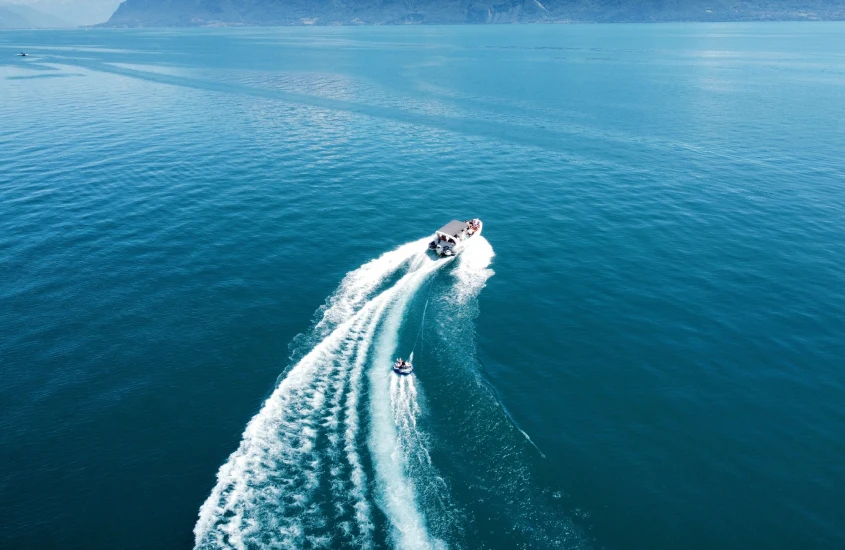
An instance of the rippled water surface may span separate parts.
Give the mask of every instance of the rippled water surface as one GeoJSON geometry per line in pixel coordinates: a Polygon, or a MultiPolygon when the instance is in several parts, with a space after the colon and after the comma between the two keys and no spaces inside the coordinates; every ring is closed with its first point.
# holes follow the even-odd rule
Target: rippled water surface
{"type": "Polygon", "coordinates": [[[845,371],[845,25],[817,24],[632,25],[56,31],[0,33],[0,548],[698,548],[845,548],[845,371]],[[436,261],[424,253],[427,235],[451,218],[484,219],[484,234],[458,259],[436,261]],[[393,357],[414,353],[415,374],[401,379],[388,370],[393,357]]]}

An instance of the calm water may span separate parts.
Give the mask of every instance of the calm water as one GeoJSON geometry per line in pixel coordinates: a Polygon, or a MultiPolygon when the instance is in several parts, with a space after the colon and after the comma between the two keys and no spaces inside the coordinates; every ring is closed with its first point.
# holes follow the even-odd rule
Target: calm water
{"type": "Polygon", "coordinates": [[[845,546],[845,47],[843,24],[728,24],[5,32],[0,35],[0,542],[2,548],[295,548],[841,548],[845,546]],[[485,234],[458,260],[435,262],[422,253],[427,235],[451,218],[482,217],[485,234]],[[399,379],[388,371],[391,358],[414,351],[415,376],[399,379]]]}

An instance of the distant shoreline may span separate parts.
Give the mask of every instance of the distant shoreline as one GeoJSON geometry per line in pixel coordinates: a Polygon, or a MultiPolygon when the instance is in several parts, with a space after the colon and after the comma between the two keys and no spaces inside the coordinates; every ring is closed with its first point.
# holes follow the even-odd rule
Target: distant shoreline
{"type": "Polygon", "coordinates": [[[435,25],[556,24],[738,22],[797,21],[845,21],[845,0],[829,0],[823,5],[802,0],[773,0],[760,4],[750,0],[738,6],[725,0],[686,0],[672,4],[657,0],[616,0],[613,4],[588,0],[432,0],[411,6],[399,3],[376,4],[371,0],[347,0],[343,3],[327,2],[323,0],[290,0],[283,5],[270,0],[243,0],[239,3],[215,2],[212,9],[183,0],[127,0],[120,4],[109,20],[99,25],[105,27],[233,27],[435,25]]]}
{"type": "Polygon", "coordinates": [[[744,24],[751,23],[832,23],[845,21],[845,16],[834,19],[754,19],[710,20],[671,20],[649,21],[576,21],[572,20],[550,21],[537,21],[506,23],[371,23],[362,24],[342,23],[316,23],[261,24],[239,23],[217,23],[182,25],[173,24],[143,25],[115,24],[107,22],[89,25],[52,27],[18,27],[0,28],[0,31],[29,31],[111,29],[129,29],[226,28],[244,28],[317,27],[321,28],[330,27],[392,27],[413,26],[436,27],[440,26],[449,27],[463,26],[468,27],[499,26],[515,25],[520,26],[543,25],[657,25],[687,23],[687,24],[732,23],[744,24]]]}
{"type": "MultiPolygon", "coordinates": [[[[649,21],[576,21],[572,20],[552,21],[536,21],[507,23],[503,22],[481,23],[367,23],[363,24],[353,23],[292,23],[272,24],[218,23],[183,25],[137,25],[104,23],[84,26],[63,28],[64,30],[83,29],[125,29],[198,28],[250,28],[309,27],[391,27],[414,26],[423,27],[454,26],[477,27],[490,26],[575,25],[656,25],[686,23],[692,24],[725,23],[797,23],[801,22],[814,23],[822,23],[841,22],[845,21],[845,16],[840,18],[822,19],[754,19],[710,20],[671,20],[649,21]]],[[[48,29],[3,29],[6,30],[62,30],[58,28],[48,29]]]]}

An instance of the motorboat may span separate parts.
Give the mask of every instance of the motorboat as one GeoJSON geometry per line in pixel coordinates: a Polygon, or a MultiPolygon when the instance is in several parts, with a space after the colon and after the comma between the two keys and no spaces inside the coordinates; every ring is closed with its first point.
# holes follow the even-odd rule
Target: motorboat
{"type": "Polygon", "coordinates": [[[29,55],[24,52],[21,52],[17,55],[23,57],[27,56],[29,55]]]}
{"type": "Polygon", "coordinates": [[[410,361],[406,361],[400,358],[396,360],[393,366],[393,371],[398,374],[402,375],[406,375],[412,373],[413,369],[413,365],[410,361]]]}
{"type": "Polygon", "coordinates": [[[435,232],[434,240],[429,243],[429,249],[434,251],[438,257],[446,257],[455,256],[465,249],[471,238],[481,234],[483,225],[480,219],[477,218],[469,220],[462,221],[453,220],[435,232]]]}

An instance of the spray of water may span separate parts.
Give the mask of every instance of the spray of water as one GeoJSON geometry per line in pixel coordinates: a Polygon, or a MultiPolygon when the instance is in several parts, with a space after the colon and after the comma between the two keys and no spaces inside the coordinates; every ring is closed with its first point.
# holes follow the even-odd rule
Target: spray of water
{"type": "Polygon", "coordinates": [[[413,462],[431,462],[416,423],[420,413],[416,378],[394,376],[389,367],[396,348],[399,331],[410,300],[438,269],[450,264],[451,260],[436,261],[425,254],[425,239],[401,246],[349,273],[322,308],[312,330],[298,341],[306,348],[246,428],[240,445],[219,470],[215,487],[201,508],[194,531],[196,548],[291,548],[341,546],[365,548],[374,547],[373,505],[378,506],[388,520],[390,541],[399,548],[436,548],[446,546],[428,533],[425,517],[416,500],[413,462]],[[369,414],[367,446],[362,448],[360,414],[369,414]],[[370,453],[375,483],[371,485],[361,452],[370,453]],[[360,402],[367,383],[369,403],[360,402]]]}
{"type": "MultiPolygon", "coordinates": [[[[396,546],[409,549],[444,547],[443,543],[430,537],[424,518],[418,507],[413,478],[408,475],[407,462],[412,447],[407,438],[407,420],[415,417],[416,411],[412,410],[399,389],[412,383],[413,377],[398,377],[383,369],[371,369],[370,374],[372,431],[369,446],[373,456],[379,494],[378,503],[389,519],[392,526],[391,536],[396,546]]],[[[444,263],[431,260],[395,286],[397,290],[393,306],[386,316],[381,334],[375,346],[375,363],[388,364],[397,347],[397,337],[400,325],[410,299],[432,273],[444,263]]]]}
{"type": "Polygon", "coordinates": [[[195,531],[196,547],[263,547],[300,548],[307,544],[320,547],[327,531],[359,547],[371,547],[373,526],[366,492],[367,482],[356,441],[359,428],[358,405],[362,375],[379,320],[397,287],[377,292],[387,279],[420,256],[425,241],[416,241],[385,254],[349,274],[323,308],[321,318],[312,331],[313,348],[293,366],[246,428],[240,445],[218,472],[218,482],[201,508],[195,531]],[[326,506],[325,497],[318,490],[324,477],[329,477],[333,502],[326,506]],[[334,534],[329,526],[339,526],[340,532],[334,534]]]}

